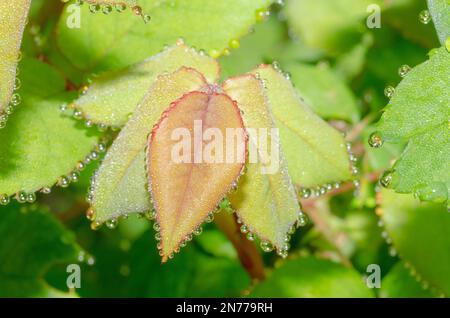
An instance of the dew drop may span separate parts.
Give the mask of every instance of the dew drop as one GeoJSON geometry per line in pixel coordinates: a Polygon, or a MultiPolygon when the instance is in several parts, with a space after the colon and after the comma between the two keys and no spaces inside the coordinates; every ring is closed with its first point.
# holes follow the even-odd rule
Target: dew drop
{"type": "Polygon", "coordinates": [[[414,195],[422,201],[432,201],[438,203],[443,203],[447,201],[448,199],[448,193],[446,185],[444,183],[434,182],[433,183],[416,187],[414,194],[414,195]]]}
{"type": "Polygon", "coordinates": [[[146,14],[142,16],[144,23],[149,23],[151,20],[151,16],[147,14],[146,14]]]}
{"type": "Polygon", "coordinates": [[[200,227],[196,228],[193,232],[193,234],[198,236],[199,235],[202,233],[202,227],[200,227]]]}
{"type": "Polygon", "coordinates": [[[155,237],[154,235],[156,241],[161,241],[161,236],[160,232],[155,233],[155,237]]]}
{"type": "Polygon", "coordinates": [[[412,68],[408,65],[402,65],[399,69],[398,71],[399,75],[403,78],[408,74],[411,69],[412,68]]]}
{"type": "Polygon", "coordinates": [[[11,100],[10,102],[12,106],[18,106],[21,102],[21,96],[17,93],[16,93],[12,95],[11,100]]]}
{"type": "Polygon", "coordinates": [[[34,193],[30,193],[26,195],[26,201],[29,203],[34,203],[36,200],[36,194],[34,193]]]}
{"type": "Polygon", "coordinates": [[[23,191],[21,191],[16,194],[16,199],[19,203],[23,203],[27,202],[27,194],[23,191]]]}
{"type": "Polygon", "coordinates": [[[87,264],[90,266],[93,266],[95,264],[95,260],[94,257],[90,256],[89,256],[87,260],[87,264]]]}
{"type": "Polygon", "coordinates": [[[206,223],[210,223],[214,221],[214,215],[213,213],[209,213],[205,220],[206,223]]]}
{"type": "Polygon", "coordinates": [[[384,143],[381,135],[379,132],[375,132],[371,134],[368,141],[369,145],[373,148],[380,148],[383,144],[384,143]]]}
{"type": "Polygon", "coordinates": [[[105,4],[104,6],[103,4],[102,11],[105,15],[107,15],[111,13],[113,9],[111,5],[107,4],[105,4]]]}
{"type": "Polygon", "coordinates": [[[240,41],[237,39],[232,39],[229,43],[230,48],[236,49],[240,47],[240,41]]]}
{"type": "Polygon", "coordinates": [[[249,231],[248,227],[244,224],[242,226],[241,224],[240,231],[240,232],[245,234],[249,232],[249,231]]]}
{"type": "Polygon", "coordinates": [[[261,249],[265,252],[269,252],[273,251],[273,245],[268,241],[261,241],[260,245],[261,249]]]}
{"type": "Polygon", "coordinates": [[[21,82],[19,78],[16,78],[15,81],[14,86],[14,90],[16,90],[20,89],[21,85],[21,82]]]}
{"type": "Polygon", "coordinates": [[[134,6],[132,9],[133,13],[137,16],[143,15],[142,14],[142,8],[139,6],[134,6]]]}
{"type": "Polygon", "coordinates": [[[99,153],[96,151],[92,151],[89,156],[89,157],[91,160],[95,160],[99,159],[99,153]]]}
{"type": "Polygon", "coordinates": [[[302,227],[306,226],[309,222],[308,216],[305,213],[301,212],[300,212],[297,219],[297,227],[302,227]]]}
{"type": "Polygon", "coordinates": [[[103,143],[99,143],[97,147],[97,148],[100,153],[104,153],[106,150],[106,145],[103,143]]]}
{"type": "Polygon", "coordinates": [[[112,229],[116,228],[118,224],[118,220],[116,219],[111,219],[107,221],[106,224],[107,228],[112,229]]]}
{"type": "Polygon", "coordinates": [[[85,164],[81,161],[79,161],[76,165],[76,169],[80,171],[84,170],[85,168],[85,164]]]}
{"type": "Polygon", "coordinates": [[[153,229],[156,231],[160,231],[160,227],[158,223],[156,221],[153,226],[153,229]]]}
{"type": "Polygon", "coordinates": [[[95,210],[91,207],[87,210],[86,215],[87,219],[91,221],[94,221],[96,216],[95,210]]]}
{"type": "Polygon", "coordinates": [[[125,11],[126,9],[126,5],[121,3],[120,4],[116,4],[115,6],[115,10],[120,13],[125,11]]]}
{"type": "Polygon", "coordinates": [[[156,219],[156,210],[150,210],[152,211],[147,211],[145,214],[146,219],[150,221],[152,221],[156,219]]]}
{"type": "Polygon", "coordinates": [[[393,172],[392,170],[388,170],[384,172],[379,181],[379,182],[383,187],[388,188],[391,184],[393,176],[393,172]]]}
{"type": "Polygon", "coordinates": [[[6,205],[10,203],[10,197],[6,194],[2,194],[4,195],[0,195],[0,205],[6,205]]]}
{"type": "Polygon", "coordinates": [[[93,13],[97,13],[99,12],[101,8],[99,4],[90,4],[89,7],[90,12],[93,13]]]}
{"type": "Polygon", "coordinates": [[[248,234],[247,232],[246,238],[250,241],[254,241],[255,239],[256,238],[254,233],[249,232],[248,234]]]}
{"type": "Polygon", "coordinates": [[[70,184],[70,179],[66,176],[61,176],[58,181],[58,186],[62,187],[63,188],[67,188],[70,184]]]}
{"type": "Polygon", "coordinates": [[[83,114],[80,110],[74,109],[73,113],[73,117],[76,119],[81,119],[83,118],[83,114]]]}
{"type": "Polygon", "coordinates": [[[393,96],[395,92],[395,88],[392,86],[387,86],[384,91],[384,95],[388,98],[391,99],[393,96]]]}
{"type": "Polygon", "coordinates": [[[431,21],[431,15],[429,11],[428,10],[424,10],[419,13],[419,21],[424,24],[426,25],[427,24],[431,21]]]}

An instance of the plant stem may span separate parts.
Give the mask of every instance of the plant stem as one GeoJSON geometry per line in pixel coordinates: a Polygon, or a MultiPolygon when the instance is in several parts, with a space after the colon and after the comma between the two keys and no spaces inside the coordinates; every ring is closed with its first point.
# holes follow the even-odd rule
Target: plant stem
{"type": "Polygon", "coordinates": [[[255,244],[247,239],[240,231],[239,225],[234,214],[230,214],[222,210],[215,218],[215,222],[217,226],[228,238],[236,249],[241,263],[252,279],[257,280],[263,280],[265,277],[264,264],[261,256],[255,244]]]}

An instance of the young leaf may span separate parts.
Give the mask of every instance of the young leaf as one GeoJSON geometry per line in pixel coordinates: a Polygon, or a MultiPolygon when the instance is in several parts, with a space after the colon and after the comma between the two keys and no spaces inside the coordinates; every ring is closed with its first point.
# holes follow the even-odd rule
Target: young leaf
{"type": "Polygon", "coordinates": [[[332,297],[345,298],[349,297],[358,298],[370,298],[374,296],[372,292],[364,283],[357,271],[328,260],[323,260],[312,257],[305,257],[289,260],[274,271],[266,280],[256,285],[251,293],[251,297],[276,297],[317,298],[332,297]]]}
{"type": "Polygon", "coordinates": [[[442,45],[449,45],[445,43],[447,42],[450,35],[450,3],[446,0],[427,0],[428,4],[429,12],[430,12],[439,38],[442,45]]]}
{"type": "Polygon", "coordinates": [[[395,164],[390,174],[386,176],[386,185],[401,193],[413,192],[423,200],[429,200],[439,202],[444,202],[448,200],[450,188],[450,138],[448,132],[448,122],[450,118],[450,109],[448,105],[450,94],[448,89],[450,62],[450,55],[444,46],[433,52],[429,60],[411,70],[397,87],[395,93],[378,124],[381,140],[396,142],[401,141],[408,141],[408,145],[400,158],[395,164]]]}
{"type": "Polygon", "coordinates": [[[0,208],[0,236],[2,240],[0,247],[0,258],[2,262],[0,274],[0,297],[38,297],[61,296],[62,292],[55,290],[44,281],[43,277],[50,266],[56,263],[67,263],[76,261],[80,248],[76,243],[74,235],[65,229],[46,211],[41,207],[28,213],[22,213],[17,205],[0,208]]]}
{"type": "Polygon", "coordinates": [[[98,142],[98,136],[91,131],[78,127],[75,121],[60,114],[59,106],[70,98],[68,94],[64,94],[64,80],[56,71],[46,64],[33,59],[24,59],[20,65],[22,87],[19,92],[22,99],[22,104],[17,110],[17,116],[13,116],[5,129],[0,130],[0,195],[5,194],[9,196],[21,191],[31,194],[43,188],[53,186],[60,177],[68,175],[76,168],[78,162],[84,160],[91,152],[98,142]]]}
{"type": "Polygon", "coordinates": [[[311,187],[339,181],[351,180],[350,163],[344,138],[337,130],[333,128],[312,112],[299,95],[288,79],[272,67],[264,65],[252,72],[263,79],[267,88],[267,93],[272,110],[276,125],[279,129],[281,142],[286,158],[290,175],[296,185],[304,187],[311,187]]]}
{"type": "Polygon", "coordinates": [[[446,296],[450,295],[450,278],[448,274],[448,268],[450,268],[450,239],[448,235],[450,228],[450,215],[442,205],[430,203],[421,203],[411,195],[400,194],[384,189],[378,197],[380,208],[378,212],[392,241],[394,246],[400,257],[414,269],[421,279],[440,293],[444,293],[446,296]]]}
{"type": "Polygon", "coordinates": [[[0,19],[1,23],[0,34],[0,116],[0,129],[5,124],[1,117],[8,106],[16,84],[16,69],[20,54],[20,50],[23,33],[31,1],[32,0],[18,0],[14,1],[1,1],[0,6],[0,19]]]}
{"type": "Polygon", "coordinates": [[[240,38],[246,34],[252,25],[256,23],[257,11],[270,5],[273,0],[232,0],[222,1],[192,0],[188,1],[182,0],[165,1],[143,0],[138,4],[153,16],[151,21],[146,24],[132,16],[128,14],[113,12],[106,16],[102,14],[92,14],[87,6],[81,6],[81,27],[72,29],[67,27],[66,22],[71,13],[66,11],[61,17],[58,28],[58,45],[64,55],[78,68],[85,71],[97,72],[105,70],[118,69],[138,62],[160,51],[166,44],[175,42],[178,38],[183,37],[187,42],[196,47],[204,50],[214,57],[220,56],[228,46],[231,40],[240,38]]]}
{"type": "Polygon", "coordinates": [[[200,89],[208,84],[202,75],[193,69],[182,68],[174,73],[166,75],[160,75],[142,101],[133,115],[114,142],[94,177],[92,193],[92,207],[95,213],[93,217],[94,221],[100,224],[108,220],[132,213],[142,213],[151,210],[150,197],[147,191],[147,184],[145,168],[145,150],[147,137],[165,109],[174,101],[189,92],[200,89]]]}
{"type": "Polygon", "coordinates": [[[207,216],[214,211],[220,202],[230,190],[238,178],[245,163],[246,143],[246,135],[243,122],[237,104],[230,99],[227,95],[215,92],[212,86],[208,92],[191,92],[175,102],[165,111],[149,138],[149,143],[147,151],[147,169],[149,181],[149,188],[157,216],[161,237],[161,254],[164,262],[172,255],[194,230],[198,228],[207,216]],[[208,187],[204,186],[204,181],[208,181],[208,187]]]}
{"type": "Polygon", "coordinates": [[[329,119],[342,119],[351,122],[356,122],[360,116],[356,100],[352,92],[338,76],[328,69],[306,64],[290,64],[285,68],[288,69],[292,77],[292,81],[301,94],[307,101],[313,110],[321,117],[329,119]]]}
{"type": "Polygon", "coordinates": [[[83,95],[71,105],[82,111],[85,116],[85,118],[95,123],[100,123],[113,126],[123,126],[134,111],[136,107],[155,80],[157,76],[163,73],[171,73],[177,70],[182,66],[194,68],[204,75],[209,82],[216,82],[219,76],[220,68],[217,62],[213,59],[205,55],[200,54],[182,43],[182,41],[178,41],[177,44],[168,48],[161,53],[135,65],[120,71],[109,72],[96,79],[84,95],[83,95]]]}
{"type": "Polygon", "coordinates": [[[262,240],[270,242],[281,253],[287,253],[286,243],[285,239],[300,215],[300,208],[292,181],[289,176],[284,158],[280,148],[279,140],[268,101],[261,82],[251,74],[227,80],[223,86],[224,90],[232,99],[236,100],[243,113],[244,122],[247,129],[253,130],[254,134],[250,134],[249,144],[250,156],[246,172],[239,184],[237,192],[230,195],[229,199],[235,209],[237,214],[247,227],[249,232],[257,234],[262,240]],[[267,132],[267,136],[262,134],[267,132]]]}

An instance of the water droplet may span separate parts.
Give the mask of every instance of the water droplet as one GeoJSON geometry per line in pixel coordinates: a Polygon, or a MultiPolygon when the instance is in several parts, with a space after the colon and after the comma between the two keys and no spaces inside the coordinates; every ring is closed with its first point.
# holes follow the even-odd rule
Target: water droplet
{"type": "Polygon", "coordinates": [[[121,4],[116,4],[115,6],[115,10],[120,13],[126,10],[126,8],[127,8],[125,4],[119,3],[121,4]]]}
{"type": "Polygon", "coordinates": [[[36,194],[34,193],[29,193],[28,195],[27,193],[26,200],[29,203],[34,203],[36,200],[36,194]]]}
{"type": "Polygon", "coordinates": [[[106,226],[110,229],[112,229],[116,228],[118,224],[118,220],[116,219],[111,219],[106,222],[106,226]]]}
{"type": "Polygon", "coordinates": [[[213,222],[214,218],[214,214],[213,213],[209,213],[205,220],[206,223],[210,223],[213,222]]]}
{"type": "Polygon", "coordinates": [[[154,235],[156,241],[160,241],[161,240],[161,236],[160,232],[155,233],[155,237],[154,235]]]}
{"type": "Polygon", "coordinates": [[[62,104],[60,107],[60,112],[64,113],[68,109],[67,104],[62,104]]]}
{"type": "Polygon", "coordinates": [[[156,219],[157,213],[156,215],[156,210],[150,210],[152,211],[147,211],[145,214],[146,219],[150,221],[152,221],[156,219]]]}
{"type": "Polygon", "coordinates": [[[94,221],[96,216],[95,210],[91,207],[87,210],[86,215],[87,219],[91,221],[94,221]]]}
{"type": "Polygon", "coordinates": [[[250,232],[248,234],[247,232],[246,238],[250,241],[254,241],[255,239],[255,234],[250,232]]]}
{"type": "Polygon", "coordinates": [[[4,195],[0,195],[0,205],[6,205],[10,203],[10,197],[6,194],[2,194],[4,195]]]}
{"type": "Polygon", "coordinates": [[[59,179],[57,185],[63,188],[64,188],[68,187],[70,184],[70,179],[66,176],[61,176],[59,179]]]}
{"type": "Polygon", "coordinates": [[[395,88],[392,86],[387,86],[384,91],[384,95],[388,98],[391,99],[393,96],[395,92],[395,88]]]}
{"type": "Polygon", "coordinates": [[[243,224],[242,226],[241,224],[240,231],[240,232],[245,234],[249,232],[249,230],[247,226],[243,224]]]}
{"type": "Polygon", "coordinates": [[[21,191],[16,194],[16,199],[19,203],[23,203],[27,202],[27,194],[23,191],[21,191]]]}
{"type": "Polygon", "coordinates": [[[153,226],[153,229],[158,232],[159,230],[160,232],[160,227],[158,223],[156,221],[153,226]]]}
{"type": "Polygon", "coordinates": [[[151,16],[147,14],[146,14],[142,16],[144,23],[149,23],[151,20],[151,16]]]}
{"type": "Polygon", "coordinates": [[[236,49],[240,47],[240,41],[237,39],[232,39],[229,43],[230,48],[236,49]]]}
{"type": "Polygon", "coordinates": [[[107,15],[111,13],[113,9],[111,5],[107,4],[105,4],[104,6],[103,4],[102,11],[103,13],[107,15]]]}
{"type": "Polygon", "coordinates": [[[271,252],[273,249],[273,245],[268,241],[261,241],[260,245],[261,249],[265,252],[271,252]]]}
{"type": "Polygon", "coordinates": [[[216,58],[220,57],[220,52],[217,50],[214,49],[210,51],[209,54],[211,57],[216,59],[216,58]]]}
{"type": "Polygon", "coordinates": [[[14,90],[16,90],[20,89],[21,85],[21,82],[19,78],[16,78],[15,81],[14,86],[14,90]]]}
{"type": "Polygon", "coordinates": [[[99,143],[97,147],[97,148],[100,153],[104,153],[106,150],[106,145],[103,143],[99,143]]]}
{"type": "Polygon", "coordinates": [[[90,12],[93,13],[97,13],[99,12],[101,8],[99,4],[90,4],[89,7],[90,12]]]}
{"type": "Polygon", "coordinates": [[[15,107],[16,106],[18,106],[21,102],[21,96],[17,93],[16,93],[12,95],[11,99],[10,104],[15,107]]]}
{"type": "Polygon", "coordinates": [[[89,157],[91,160],[95,160],[99,159],[99,155],[97,151],[92,151],[89,156],[89,157]]]}
{"type": "Polygon", "coordinates": [[[142,14],[142,8],[139,6],[134,6],[132,9],[133,13],[137,16],[141,16],[142,14]]]}
{"type": "Polygon", "coordinates": [[[78,182],[79,180],[79,173],[77,171],[73,171],[70,175],[71,182],[78,182]]]}
{"type": "Polygon", "coordinates": [[[305,213],[301,212],[300,212],[297,219],[297,227],[302,227],[306,226],[309,222],[308,216],[305,213]]]}
{"type": "Polygon", "coordinates": [[[424,24],[428,24],[431,20],[431,15],[429,11],[428,10],[424,10],[420,12],[419,17],[419,21],[424,24]]]}
{"type": "Polygon", "coordinates": [[[301,188],[300,191],[300,195],[303,199],[307,199],[311,197],[312,192],[311,189],[305,188],[301,188]]]}
{"type": "Polygon", "coordinates": [[[408,74],[411,69],[412,68],[408,65],[402,65],[399,69],[398,71],[399,75],[403,78],[408,74]]]}
{"type": "Polygon", "coordinates": [[[388,188],[391,184],[393,176],[393,172],[392,170],[388,170],[384,172],[379,181],[379,182],[383,187],[388,188]]]}
{"type": "Polygon", "coordinates": [[[77,258],[79,262],[84,262],[85,258],[85,253],[84,251],[80,251],[77,258]]]}
{"type": "Polygon", "coordinates": [[[375,132],[371,134],[368,141],[369,145],[373,148],[380,148],[383,144],[384,143],[381,135],[379,132],[375,132]]]}
{"type": "Polygon", "coordinates": [[[200,227],[196,228],[193,232],[193,234],[198,236],[199,235],[202,233],[202,227],[200,227]]]}
{"type": "Polygon", "coordinates": [[[76,169],[80,171],[84,170],[85,166],[85,164],[81,161],[79,161],[76,165],[76,169]]]}
{"type": "Polygon", "coordinates": [[[89,128],[93,126],[93,122],[91,120],[88,120],[85,122],[85,126],[89,128]]]}
{"type": "Polygon", "coordinates": [[[80,110],[74,109],[73,113],[73,117],[76,119],[81,119],[83,118],[83,114],[80,110]]]}
{"type": "Polygon", "coordinates": [[[87,260],[87,264],[90,266],[93,266],[95,264],[95,260],[94,257],[90,256],[89,256],[87,260]]]}

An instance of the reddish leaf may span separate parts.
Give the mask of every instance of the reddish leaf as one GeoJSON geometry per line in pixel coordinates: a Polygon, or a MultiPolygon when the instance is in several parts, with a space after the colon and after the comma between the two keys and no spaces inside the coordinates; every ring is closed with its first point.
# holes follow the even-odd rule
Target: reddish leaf
{"type": "Polygon", "coordinates": [[[247,138],[240,112],[236,104],[227,95],[217,92],[215,87],[210,87],[207,92],[196,91],[187,94],[171,105],[165,112],[150,136],[147,156],[149,187],[157,214],[157,219],[160,229],[161,241],[159,247],[164,262],[178,251],[180,243],[186,241],[194,230],[199,227],[208,215],[215,210],[218,204],[234,185],[241,173],[246,157],[246,146],[247,138]],[[231,128],[237,135],[233,146],[226,144],[227,130],[231,128]],[[235,155],[232,161],[225,156],[232,151],[235,155]],[[206,155],[213,154],[212,158],[206,155]]]}

